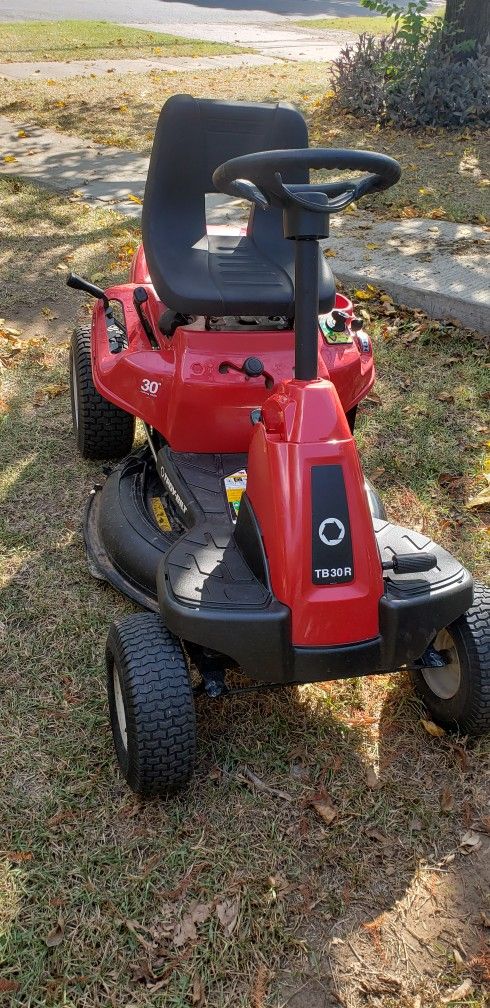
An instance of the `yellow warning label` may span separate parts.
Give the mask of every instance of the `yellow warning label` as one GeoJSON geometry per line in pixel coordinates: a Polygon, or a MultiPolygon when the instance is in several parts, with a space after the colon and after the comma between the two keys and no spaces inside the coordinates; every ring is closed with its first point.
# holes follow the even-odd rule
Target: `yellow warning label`
{"type": "Polygon", "coordinates": [[[246,488],[247,484],[247,474],[246,470],[240,470],[226,477],[224,481],[227,499],[231,510],[232,518],[236,521],[242,495],[246,488]]]}
{"type": "Polygon", "coordinates": [[[159,497],[154,497],[152,500],[152,506],[155,519],[158,525],[164,532],[171,532],[171,525],[164,507],[159,497]]]}

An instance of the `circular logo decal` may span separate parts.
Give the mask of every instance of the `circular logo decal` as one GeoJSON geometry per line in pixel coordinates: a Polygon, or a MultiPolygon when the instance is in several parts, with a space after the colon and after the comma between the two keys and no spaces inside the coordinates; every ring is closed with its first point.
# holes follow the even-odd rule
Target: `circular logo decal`
{"type": "Polygon", "coordinates": [[[338,518],[326,518],[320,524],[318,532],[320,538],[323,543],[328,546],[337,546],[342,542],[345,536],[345,526],[338,518]]]}

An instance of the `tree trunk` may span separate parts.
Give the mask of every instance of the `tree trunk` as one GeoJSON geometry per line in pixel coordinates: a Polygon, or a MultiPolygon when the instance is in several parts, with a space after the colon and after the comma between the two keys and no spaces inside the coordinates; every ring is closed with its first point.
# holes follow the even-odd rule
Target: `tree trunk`
{"type": "Polygon", "coordinates": [[[452,29],[458,29],[457,41],[464,42],[472,42],[475,46],[479,44],[484,45],[490,34],[490,0],[446,0],[445,24],[452,29]]]}

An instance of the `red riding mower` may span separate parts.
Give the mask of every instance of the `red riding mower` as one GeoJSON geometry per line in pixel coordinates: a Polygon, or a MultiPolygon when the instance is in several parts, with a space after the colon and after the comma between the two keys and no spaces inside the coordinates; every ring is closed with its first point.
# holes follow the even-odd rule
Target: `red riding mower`
{"type": "Polygon", "coordinates": [[[445,727],[479,733],[490,727],[489,589],[474,585],[470,574],[455,558],[424,535],[390,522],[377,494],[364,477],[354,439],[356,409],[375,381],[371,342],[347,298],[336,294],[333,277],[318,242],[329,234],[329,217],[364,195],[394,186],[401,172],[396,160],[368,151],[310,148],[302,114],[285,104],[227,103],[178,95],[166,102],[155,133],[143,208],[143,245],[135,254],[128,284],[103,290],[72,274],[67,284],[96,297],[91,329],[76,330],[70,352],[73,419],[79,451],[87,459],[123,459],[90,495],[84,531],[90,569],[146,609],[116,622],[109,631],[106,651],[110,713],[117,757],[126,782],[140,795],[166,794],[187,782],[194,768],[196,741],[194,694],[198,689],[215,698],[232,692],[226,682],[227,669],[238,665],[259,689],[408,669],[432,717],[445,727]],[[205,194],[217,191],[252,203],[246,227],[206,227],[205,194]],[[354,180],[310,185],[309,168],[356,172],[354,180]],[[132,452],[136,416],[142,421],[148,443],[132,452]],[[201,684],[193,688],[188,664],[198,669],[201,684]]]}

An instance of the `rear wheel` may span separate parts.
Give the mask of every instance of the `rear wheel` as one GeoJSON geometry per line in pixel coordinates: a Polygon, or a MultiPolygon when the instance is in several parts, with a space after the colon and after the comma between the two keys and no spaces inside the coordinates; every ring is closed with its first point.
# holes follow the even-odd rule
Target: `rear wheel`
{"type": "Polygon", "coordinates": [[[110,715],[115,749],[121,772],[130,787],[141,796],[167,795],[186,785],[194,770],[196,746],[196,728],[193,692],[183,651],[179,641],[167,630],[158,614],[146,612],[132,615],[114,623],[109,632],[106,649],[107,681],[110,715]]]}
{"type": "Polygon", "coordinates": [[[490,730],[490,588],[475,583],[474,602],[471,608],[454,622],[439,632],[434,640],[433,647],[445,661],[444,666],[420,668],[411,673],[415,689],[435,721],[446,728],[476,735],[482,734],[490,730]]]}
{"type": "Polygon", "coordinates": [[[84,458],[93,460],[102,459],[122,458],[130,452],[134,440],[135,418],[103,398],[95,388],[92,375],[90,344],[90,327],[80,327],[73,333],[70,351],[70,385],[73,427],[79,451],[84,458]]]}

